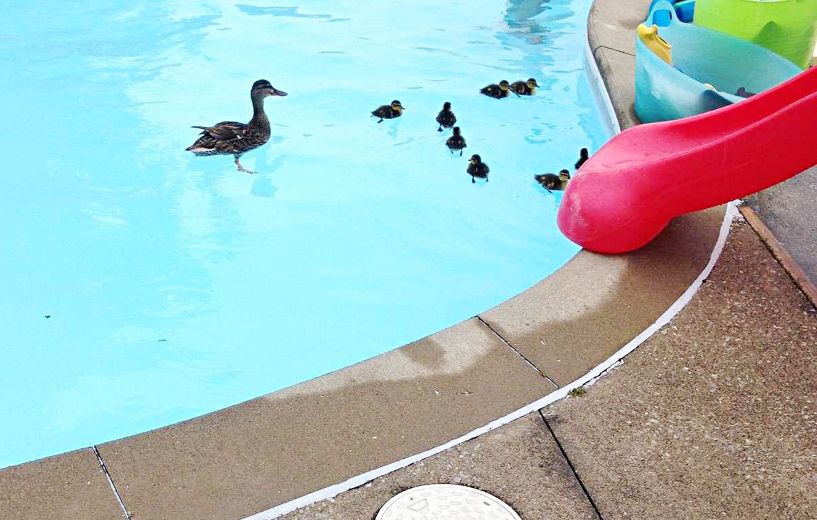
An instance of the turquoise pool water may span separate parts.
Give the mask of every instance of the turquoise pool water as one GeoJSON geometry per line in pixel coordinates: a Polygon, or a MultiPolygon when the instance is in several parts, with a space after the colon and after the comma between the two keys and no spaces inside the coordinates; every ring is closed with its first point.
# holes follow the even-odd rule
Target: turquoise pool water
{"type": "Polygon", "coordinates": [[[466,319],[522,291],[558,268],[578,250],[557,231],[555,217],[560,198],[535,185],[532,175],[574,165],[580,146],[595,150],[606,140],[583,68],[586,16],[591,0],[406,2],[308,1],[291,8],[270,2],[180,1],[155,2],[16,2],[5,6],[0,41],[0,114],[4,117],[0,254],[0,371],[0,467],[127,436],[206,413],[347,366],[466,319]],[[197,137],[190,125],[250,119],[249,87],[261,77],[290,94],[265,101],[272,124],[271,142],[241,159],[256,175],[236,172],[230,156],[198,158],[183,150],[197,137]],[[464,157],[450,155],[433,119],[444,101],[450,101],[469,146],[464,157]],[[518,80],[533,76],[542,87],[535,97],[494,100],[477,94],[480,87],[503,79],[518,80]],[[407,109],[403,118],[376,124],[368,112],[397,98],[407,109]],[[490,182],[474,184],[466,173],[467,157],[475,152],[491,167],[490,182]]]}

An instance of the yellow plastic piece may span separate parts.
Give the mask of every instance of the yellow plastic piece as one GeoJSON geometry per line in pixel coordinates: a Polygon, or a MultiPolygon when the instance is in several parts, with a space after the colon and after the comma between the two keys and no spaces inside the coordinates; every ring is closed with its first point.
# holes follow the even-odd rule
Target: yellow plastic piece
{"type": "Polygon", "coordinates": [[[637,35],[646,46],[661,59],[672,66],[672,48],[671,44],[658,35],[658,28],[655,24],[649,27],[641,23],[637,28],[637,35]]]}

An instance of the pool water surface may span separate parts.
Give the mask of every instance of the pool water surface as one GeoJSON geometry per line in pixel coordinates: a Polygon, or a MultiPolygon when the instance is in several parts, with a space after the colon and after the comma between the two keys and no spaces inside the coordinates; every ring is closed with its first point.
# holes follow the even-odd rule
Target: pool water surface
{"type": "Polygon", "coordinates": [[[358,0],[305,1],[292,8],[271,2],[169,1],[161,2],[17,2],[5,7],[0,37],[0,112],[7,122],[2,142],[0,270],[4,293],[0,303],[0,389],[0,467],[112,440],[201,415],[350,365],[462,321],[530,287],[570,259],[579,250],[556,230],[555,217],[561,194],[546,192],[533,181],[533,174],[573,167],[582,146],[594,151],[607,139],[584,70],[585,25],[590,0],[365,2],[358,0]],[[265,100],[273,132],[269,143],[241,158],[256,175],[237,172],[230,156],[196,157],[184,150],[198,135],[190,126],[251,118],[250,85],[262,77],[290,95],[265,100]],[[449,152],[434,120],[444,101],[450,101],[468,145],[462,158],[449,152]],[[533,97],[494,100],[478,94],[482,85],[535,77],[541,87],[533,97]],[[403,117],[377,124],[368,112],[397,98],[407,108],[403,117]],[[466,159],[476,152],[491,168],[489,182],[471,183],[466,159]]]}

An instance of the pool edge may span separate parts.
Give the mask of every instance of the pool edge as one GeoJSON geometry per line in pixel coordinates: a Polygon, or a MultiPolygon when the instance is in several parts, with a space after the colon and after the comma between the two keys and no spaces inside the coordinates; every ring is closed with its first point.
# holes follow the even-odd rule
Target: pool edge
{"type": "MultiPolygon", "coordinates": [[[[558,271],[527,291],[473,318],[419,341],[316,379],[193,420],[98,446],[129,511],[143,518],[270,518],[271,508],[340,482],[359,486],[367,471],[388,469],[396,461],[412,461],[491,426],[495,421],[564,392],[578,379],[623,347],[619,339],[600,351],[589,352],[572,367],[554,367],[549,356],[542,356],[536,341],[552,337],[555,326],[581,327],[581,317],[592,314],[594,326],[604,323],[631,336],[625,346],[644,332],[644,321],[652,325],[702,274],[713,259],[696,248],[696,256],[683,264],[684,248],[705,235],[714,246],[723,222],[723,209],[678,219],[672,239],[642,253],[617,257],[605,257],[582,251],[558,271]],[[617,305],[635,305],[648,299],[659,302],[663,309],[650,308],[649,316],[633,306],[625,315],[638,316],[637,322],[626,326],[618,316],[587,312],[577,295],[591,295],[601,288],[611,292],[617,305]],[[682,263],[683,271],[672,288],[655,281],[669,264],[682,263]],[[642,286],[619,287],[622,280],[641,280],[642,286]],[[672,241],[681,244],[680,257],[672,251],[672,241]],[[679,279],[689,280],[681,291],[679,279]]],[[[0,490],[13,481],[31,490],[42,489],[51,514],[82,501],[82,518],[111,518],[109,504],[94,507],[107,483],[94,479],[95,499],[83,491],[89,467],[102,474],[90,449],[73,452],[0,470],[0,490]],[[53,468],[74,464],[83,469],[72,477],[53,468]],[[65,485],[67,497],[62,499],[53,478],[65,485]]],[[[593,24],[594,16],[606,16],[603,7],[610,0],[596,0],[588,20],[590,52],[598,62],[617,113],[626,126],[632,109],[626,105],[626,49],[615,50],[593,24]]],[[[577,346],[565,342],[556,346],[562,352],[573,353],[577,346]]],[[[0,511],[21,511],[14,508],[16,495],[0,511]]],[[[604,312],[611,311],[609,300],[598,303],[604,312]]]]}

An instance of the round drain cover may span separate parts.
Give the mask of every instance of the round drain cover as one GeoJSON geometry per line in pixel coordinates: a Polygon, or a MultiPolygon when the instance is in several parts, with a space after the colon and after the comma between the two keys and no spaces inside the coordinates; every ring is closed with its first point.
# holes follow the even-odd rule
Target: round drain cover
{"type": "Polygon", "coordinates": [[[380,510],[375,520],[522,520],[507,504],[490,494],[466,486],[443,484],[436,484],[412,488],[393,497],[380,510]]]}

